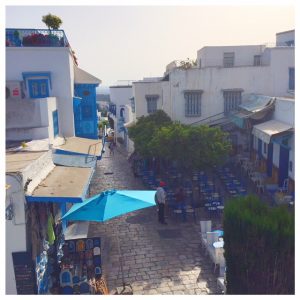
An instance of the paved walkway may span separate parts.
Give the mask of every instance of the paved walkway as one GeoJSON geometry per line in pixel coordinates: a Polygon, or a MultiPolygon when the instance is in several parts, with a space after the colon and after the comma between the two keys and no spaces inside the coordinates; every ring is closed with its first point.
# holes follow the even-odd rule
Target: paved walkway
{"type": "MultiPolygon", "coordinates": [[[[157,215],[155,206],[143,210],[137,211],[103,223],[91,222],[89,230],[89,236],[100,236],[103,241],[102,250],[103,266],[110,293],[114,293],[117,287],[122,287],[122,274],[120,267],[118,249],[118,238],[123,259],[123,273],[126,284],[130,284],[135,294],[219,294],[216,282],[217,278],[213,271],[213,266],[201,249],[198,231],[200,226],[194,224],[192,215],[185,224],[179,220],[167,219],[169,225],[162,225],[157,222],[157,215]]],[[[106,152],[102,160],[98,161],[98,165],[90,187],[90,194],[93,195],[110,188],[121,189],[145,189],[140,180],[132,175],[131,169],[125,157],[116,149],[113,157],[106,152]]]]}

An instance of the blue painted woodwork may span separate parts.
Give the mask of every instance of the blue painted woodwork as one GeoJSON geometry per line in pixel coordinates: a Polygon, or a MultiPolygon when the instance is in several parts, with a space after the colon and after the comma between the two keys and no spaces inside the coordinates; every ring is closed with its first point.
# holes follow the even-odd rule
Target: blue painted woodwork
{"type": "Polygon", "coordinates": [[[53,125],[54,137],[58,136],[59,132],[58,114],[58,111],[56,110],[52,112],[53,121],[53,125]]]}
{"type": "Polygon", "coordinates": [[[258,139],[258,155],[261,160],[262,157],[262,140],[260,139],[258,139]]]}
{"type": "Polygon", "coordinates": [[[273,143],[270,142],[268,145],[268,149],[267,162],[267,174],[270,178],[272,176],[273,160],[273,143]]]}
{"type": "Polygon", "coordinates": [[[30,98],[44,98],[49,97],[49,90],[48,79],[29,79],[28,82],[29,94],[30,98]]]}
{"type": "Polygon", "coordinates": [[[73,98],[74,120],[75,128],[75,135],[79,137],[94,139],[98,139],[97,116],[96,93],[96,84],[76,84],[74,89],[76,97],[73,98]]]}
{"type": "Polygon", "coordinates": [[[27,202],[41,202],[46,203],[50,202],[54,203],[80,203],[84,201],[82,200],[85,200],[80,197],[60,197],[42,196],[25,196],[27,202]]]}
{"type": "Polygon", "coordinates": [[[282,146],[280,146],[279,165],[278,184],[280,186],[282,186],[284,181],[284,179],[288,178],[288,174],[289,158],[289,149],[286,148],[282,146]]]}
{"type": "Polygon", "coordinates": [[[52,89],[51,72],[22,72],[22,76],[25,83],[25,88],[26,86],[26,80],[29,79],[33,79],[38,77],[38,78],[42,77],[46,77],[49,81],[50,85],[51,90],[52,89]]]}

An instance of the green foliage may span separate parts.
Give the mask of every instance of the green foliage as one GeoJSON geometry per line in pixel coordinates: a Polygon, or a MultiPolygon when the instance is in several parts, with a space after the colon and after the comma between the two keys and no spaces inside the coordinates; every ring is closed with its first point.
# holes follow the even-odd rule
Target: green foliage
{"type": "Polygon", "coordinates": [[[227,134],[222,131],[218,128],[213,127],[209,127],[205,125],[191,126],[178,123],[173,123],[165,127],[159,129],[150,143],[150,148],[156,149],[156,153],[160,156],[177,162],[180,168],[186,171],[200,169],[220,163],[226,156],[231,149],[231,145],[226,139],[227,134]]]}
{"type": "Polygon", "coordinates": [[[195,66],[197,66],[197,60],[192,60],[188,58],[186,59],[188,60],[184,60],[180,61],[180,65],[179,68],[186,70],[191,68],[195,66]]]}
{"type": "Polygon", "coordinates": [[[228,294],[293,294],[294,292],[294,227],[294,215],[287,210],[284,206],[273,208],[269,207],[255,196],[246,196],[248,197],[235,198],[226,204],[224,212],[224,245],[227,270],[226,274],[228,294]]]}
{"type": "Polygon", "coordinates": [[[130,138],[134,141],[135,149],[139,154],[146,158],[147,157],[155,156],[157,154],[155,148],[151,147],[151,142],[155,135],[158,129],[164,126],[171,124],[172,122],[169,116],[162,110],[159,110],[154,113],[147,116],[143,116],[138,119],[137,123],[133,126],[129,128],[128,132],[130,138]]]}
{"type": "Polygon", "coordinates": [[[49,30],[51,29],[55,30],[59,29],[62,23],[62,20],[57,16],[53,15],[49,13],[49,14],[42,17],[42,21],[45,23],[49,30]]]}

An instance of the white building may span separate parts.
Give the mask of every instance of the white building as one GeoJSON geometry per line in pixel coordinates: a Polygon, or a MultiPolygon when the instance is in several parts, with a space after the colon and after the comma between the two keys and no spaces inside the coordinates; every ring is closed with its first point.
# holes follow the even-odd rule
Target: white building
{"type": "Polygon", "coordinates": [[[67,203],[81,202],[85,198],[97,159],[101,158],[102,142],[97,140],[96,88],[101,81],[77,66],[77,60],[69,45],[63,30],[46,30],[6,29],[6,36],[6,188],[6,294],[28,293],[32,295],[35,283],[39,293],[49,293],[46,272],[38,272],[39,260],[44,250],[43,239],[47,239],[47,222],[38,211],[40,207],[47,219],[52,214],[57,225],[60,216],[66,211],[67,203]],[[37,272],[29,276],[32,270],[37,272]]]}
{"type": "MultiPolygon", "coordinates": [[[[276,45],[272,46],[261,45],[231,46],[222,46],[204,47],[197,52],[197,65],[183,66],[174,61],[167,65],[164,77],[147,78],[133,83],[133,93],[136,109],[136,118],[152,113],[159,109],[163,110],[174,120],[186,124],[207,124],[212,125],[229,123],[231,115],[240,109],[240,104],[246,104],[249,99],[247,95],[256,94],[257,103],[252,103],[253,113],[256,109],[264,111],[260,117],[262,124],[267,111],[270,118],[288,124],[288,129],[279,131],[284,137],[287,130],[289,136],[288,145],[282,145],[282,140],[276,140],[268,139],[268,144],[274,144],[273,151],[268,157],[271,175],[273,169],[275,180],[281,184],[283,178],[289,176],[290,180],[294,180],[294,137],[290,133],[290,129],[294,128],[294,95],[295,85],[294,81],[295,67],[294,30],[276,34],[276,45]],[[268,101],[275,98],[275,104],[269,105],[268,101]],[[274,114],[270,115],[269,110],[275,106],[274,114]],[[284,160],[280,160],[280,156],[284,156],[284,160]]],[[[250,143],[251,132],[243,133],[243,131],[235,130],[234,135],[236,146],[243,146],[250,143]]],[[[265,159],[268,152],[263,152],[262,147],[266,150],[267,145],[263,145],[261,139],[259,152],[255,137],[253,147],[265,159]]],[[[231,133],[236,129],[230,128],[231,133]]]]}
{"type": "Polygon", "coordinates": [[[147,114],[161,108],[174,120],[187,124],[191,124],[199,122],[209,123],[221,118],[237,108],[242,101],[242,93],[251,93],[285,97],[292,95],[294,88],[294,47],[286,46],[267,47],[263,45],[249,46],[232,46],[204,47],[197,52],[197,66],[186,69],[182,68],[175,62],[169,64],[164,77],[141,80],[133,83],[133,94],[136,104],[136,118],[147,114]]]}
{"type": "Polygon", "coordinates": [[[133,152],[133,142],[129,139],[128,134],[128,126],[130,126],[135,119],[135,101],[133,97],[132,90],[132,81],[119,81],[114,85],[110,87],[110,100],[111,98],[110,116],[114,122],[115,137],[116,141],[119,141],[119,144],[124,147],[127,151],[129,153],[133,152]],[[120,141],[124,141],[122,145],[120,141]]]}
{"type": "Polygon", "coordinates": [[[52,31],[50,37],[49,30],[6,29],[6,96],[7,100],[6,139],[11,140],[49,139],[50,144],[54,143],[57,136],[69,137],[76,136],[91,138],[97,138],[96,88],[102,81],[81,69],[77,65],[77,60],[72,51],[63,30],[52,31]],[[76,109],[78,105],[82,107],[80,114],[76,109]],[[77,102],[83,100],[85,102],[80,103],[76,106],[77,102]],[[40,36],[40,41],[34,38],[40,36]]]}

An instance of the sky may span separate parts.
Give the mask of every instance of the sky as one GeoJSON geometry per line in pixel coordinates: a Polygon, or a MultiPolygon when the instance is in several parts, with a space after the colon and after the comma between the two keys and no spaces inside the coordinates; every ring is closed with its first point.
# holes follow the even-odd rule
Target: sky
{"type": "Polygon", "coordinates": [[[63,21],[61,28],[65,30],[66,35],[72,48],[76,53],[80,67],[102,80],[102,86],[109,86],[114,84],[119,80],[138,80],[144,77],[162,76],[168,63],[174,60],[180,60],[188,58],[196,59],[198,50],[205,46],[228,45],[241,45],[275,43],[275,33],[295,29],[294,7],[289,2],[289,5],[230,5],[158,6],[6,6],[5,13],[5,26],[9,28],[47,28],[41,20],[43,15],[50,13],[59,16],[63,21]]]}

